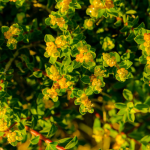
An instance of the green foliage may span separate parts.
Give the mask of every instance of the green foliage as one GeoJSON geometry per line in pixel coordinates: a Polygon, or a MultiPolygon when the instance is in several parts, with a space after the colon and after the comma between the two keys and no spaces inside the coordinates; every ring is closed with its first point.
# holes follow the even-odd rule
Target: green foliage
{"type": "Polygon", "coordinates": [[[14,150],[19,148],[18,142],[28,144],[24,149],[68,150],[118,149],[143,150],[148,150],[150,147],[149,125],[150,99],[149,93],[150,79],[150,21],[149,17],[150,13],[150,4],[149,0],[140,1],[134,0],[129,1],[123,0],[45,0],[0,0],[0,104],[0,148],[14,150]]]}

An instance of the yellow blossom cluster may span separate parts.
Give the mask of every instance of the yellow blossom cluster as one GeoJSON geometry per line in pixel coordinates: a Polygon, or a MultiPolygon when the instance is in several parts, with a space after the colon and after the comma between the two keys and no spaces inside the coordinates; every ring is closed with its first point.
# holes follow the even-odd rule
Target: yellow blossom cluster
{"type": "Polygon", "coordinates": [[[59,50],[58,52],[57,47],[54,42],[47,42],[46,45],[46,47],[47,45],[46,50],[49,56],[56,57],[60,56],[59,55],[59,50]]]}
{"type": "Polygon", "coordinates": [[[92,17],[98,17],[98,13],[99,9],[107,9],[105,8],[109,9],[114,7],[113,1],[111,0],[105,0],[104,4],[101,0],[93,0],[92,2],[92,6],[91,4],[87,10],[87,13],[90,13],[92,17]]]}
{"type": "Polygon", "coordinates": [[[128,72],[129,71],[124,68],[120,68],[122,69],[117,70],[117,74],[119,77],[121,81],[125,81],[127,78],[128,72]]]}
{"type": "Polygon", "coordinates": [[[103,138],[109,137],[110,133],[111,132],[107,129],[104,129],[104,130],[100,128],[101,129],[98,129],[94,130],[94,134],[92,136],[95,140],[97,143],[101,142],[103,138]]]}
{"type": "Polygon", "coordinates": [[[52,88],[47,90],[48,96],[47,94],[48,97],[53,99],[57,97],[58,95],[57,91],[56,93],[56,88],[55,90],[52,86],[52,88]]]}
{"type": "Polygon", "coordinates": [[[49,15],[50,19],[51,17],[50,24],[55,25],[57,24],[59,27],[63,28],[65,23],[65,19],[63,17],[57,18],[55,18],[57,17],[53,15],[49,15]]]}
{"type": "Polygon", "coordinates": [[[20,31],[19,29],[13,26],[10,26],[9,30],[5,32],[4,33],[5,38],[8,39],[13,38],[14,35],[16,35],[16,33],[20,31]]]}
{"type": "Polygon", "coordinates": [[[83,112],[87,110],[91,110],[92,108],[92,104],[88,97],[85,93],[83,93],[80,98],[77,98],[77,102],[81,102],[81,104],[83,104],[85,108],[84,110],[83,108],[83,112]]]}
{"type": "Polygon", "coordinates": [[[103,70],[99,67],[95,67],[94,70],[94,75],[97,77],[102,77],[106,75],[104,74],[106,71],[107,70],[103,70]]]}
{"type": "Polygon", "coordinates": [[[16,132],[10,132],[10,131],[5,135],[7,135],[7,139],[9,143],[16,142],[16,132]]]}
{"type": "Polygon", "coordinates": [[[76,61],[82,63],[83,63],[84,60],[86,63],[89,62],[93,62],[93,55],[89,52],[87,53],[83,53],[85,54],[81,53],[77,55],[76,56],[76,61]]]}
{"type": "Polygon", "coordinates": [[[4,118],[0,119],[0,132],[6,131],[8,128],[7,122],[3,120],[5,119],[2,119],[4,118]]]}
{"type": "Polygon", "coordinates": [[[62,13],[66,12],[69,8],[69,4],[73,1],[71,0],[62,0],[64,1],[60,2],[59,6],[61,13],[62,13]]]}
{"type": "Polygon", "coordinates": [[[51,74],[49,76],[50,79],[54,81],[56,81],[61,77],[57,69],[54,65],[51,65],[50,70],[51,74]]]}
{"type": "Polygon", "coordinates": [[[55,41],[55,43],[57,46],[57,48],[60,48],[66,45],[67,43],[68,42],[64,39],[67,37],[63,36],[64,37],[58,36],[55,41]]]}
{"type": "Polygon", "coordinates": [[[116,59],[115,56],[112,56],[111,58],[110,54],[106,53],[103,53],[103,59],[106,63],[107,65],[111,67],[115,66],[117,62],[116,63],[116,59]]]}
{"type": "Polygon", "coordinates": [[[118,134],[115,139],[115,144],[113,145],[113,149],[120,149],[122,144],[126,141],[123,139],[121,134],[118,134]]]}
{"type": "Polygon", "coordinates": [[[150,33],[147,34],[146,32],[144,35],[144,37],[145,43],[144,41],[145,50],[148,56],[149,54],[150,56],[150,33]]]}
{"type": "Polygon", "coordinates": [[[91,81],[92,85],[96,91],[97,90],[99,92],[103,91],[102,90],[101,88],[102,84],[102,81],[95,76],[93,74],[90,78],[90,83],[91,81]]]}
{"type": "Polygon", "coordinates": [[[76,57],[76,61],[82,63],[83,63],[84,60],[86,63],[89,62],[93,62],[93,56],[89,51],[88,53],[88,49],[86,45],[84,45],[82,41],[79,43],[81,45],[77,47],[77,48],[79,52],[78,56],[77,54],[76,57]]]}

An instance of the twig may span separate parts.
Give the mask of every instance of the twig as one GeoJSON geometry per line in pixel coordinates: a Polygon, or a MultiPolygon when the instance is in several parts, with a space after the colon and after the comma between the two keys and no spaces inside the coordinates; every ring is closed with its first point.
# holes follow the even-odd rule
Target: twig
{"type": "MultiPolygon", "coordinates": [[[[46,141],[44,142],[48,144],[54,142],[52,141],[39,133],[39,132],[36,131],[27,126],[25,126],[25,129],[31,133],[31,134],[35,136],[39,136],[41,140],[46,141]]],[[[55,147],[59,150],[66,150],[64,148],[58,145],[55,147]]]]}
{"type": "Polygon", "coordinates": [[[6,73],[11,65],[12,63],[19,54],[19,50],[26,48],[31,48],[29,47],[35,46],[31,44],[31,45],[24,46],[18,49],[15,53],[13,57],[14,58],[11,58],[8,62],[5,67],[4,73],[6,73]]]}
{"type": "Polygon", "coordinates": [[[102,92],[99,94],[101,94],[110,98],[112,97],[106,93],[102,92]]]}

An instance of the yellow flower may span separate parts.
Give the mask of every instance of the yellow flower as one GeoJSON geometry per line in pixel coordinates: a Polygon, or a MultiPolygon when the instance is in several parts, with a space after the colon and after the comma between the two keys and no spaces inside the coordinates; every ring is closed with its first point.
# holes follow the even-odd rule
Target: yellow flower
{"type": "Polygon", "coordinates": [[[52,42],[47,42],[46,45],[47,45],[46,50],[49,56],[56,57],[58,57],[59,53],[59,51],[57,49],[56,45],[52,42]]]}
{"type": "Polygon", "coordinates": [[[84,46],[82,42],[80,42],[81,44],[82,45],[77,48],[80,53],[81,54],[82,54],[88,51],[87,46],[85,44],[84,46]]]}
{"type": "Polygon", "coordinates": [[[5,39],[9,39],[13,36],[11,32],[9,30],[6,32],[4,32],[5,39]]]}
{"type": "Polygon", "coordinates": [[[52,89],[48,89],[47,92],[49,97],[53,99],[54,98],[56,98],[58,94],[54,88],[50,88],[52,89]]]}
{"type": "Polygon", "coordinates": [[[57,18],[55,16],[51,15],[49,15],[50,19],[51,17],[50,24],[55,25],[57,20],[57,18]]]}
{"type": "Polygon", "coordinates": [[[56,21],[58,26],[62,28],[64,26],[65,22],[64,18],[62,16],[61,18],[57,18],[56,21]]]}
{"type": "Polygon", "coordinates": [[[61,89],[63,89],[68,88],[67,81],[66,83],[66,78],[62,77],[64,78],[60,78],[62,79],[58,80],[58,83],[61,89]]]}
{"type": "Polygon", "coordinates": [[[147,64],[150,64],[150,56],[148,56],[146,57],[147,61],[147,64]]]}
{"type": "Polygon", "coordinates": [[[116,58],[113,56],[106,61],[107,65],[109,65],[111,67],[115,66],[117,62],[116,63],[116,58]]]}
{"type": "Polygon", "coordinates": [[[124,69],[126,68],[122,68],[117,71],[119,77],[121,81],[125,81],[127,77],[128,73],[128,70],[124,69]]]}
{"type": "Polygon", "coordinates": [[[88,53],[84,54],[83,60],[84,58],[85,62],[92,62],[93,60],[93,55],[91,53],[88,53]]]}
{"type": "Polygon", "coordinates": [[[98,76],[103,77],[105,72],[106,72],[106,70],[102,70],[99,68],[95,67],[94,70],[94,74],[97,78],[98,76]]]}
{"type": "Polygon", "coordinates": [[[125,141],[122,137],[122,135],[118,134],[115,138],[116,142],[118,145],[122,145],[125,141]]]}
{"type": "Polygon", "coordinates": [[[62,39],[63,38],[59,36],[59,37],[56,38],[55,43],[57,46],[58,47],[60,48],[61,47],[65,46],[67,42],[66,41],[62,39]]]}
{"type": "Polygon", "coordinates": [[[106,53],[101,54],[103,55],[104,62],[105,61],[106,61],[110,58],[110,54],[106,53]]]}
{"type": "Polygon", "coordinates": [[[101,0],[94,0],[93,3],[94,7],[96,8],[103,9],[104,7],[103,2],[102,4],[101,0]]]}
{"type": "Polygon", "coordinates": [[[8,132],[7,134],[8,142],[11,143],[16,141],[16,132],[8,132]]]}
{"type": "Polygon", "coordinates": [[[92,136],[95,140],[97,143],[101,142],[103,137],[104,131],[102,130],[94,130],[94,135],[92,135],[92,136]]]}
{"type": "Polygon", "coordinates": [[[0,119],[0,131],[2,132],[7,130],[8,129],[7,122],[2,119],[0,119]]]}
{"type": "Polygon", "coordinates": [[[93,22],[92,20],[88,20],[86,23],[86,25],[88,28],[92,27],[94,23],[93,22]]]}

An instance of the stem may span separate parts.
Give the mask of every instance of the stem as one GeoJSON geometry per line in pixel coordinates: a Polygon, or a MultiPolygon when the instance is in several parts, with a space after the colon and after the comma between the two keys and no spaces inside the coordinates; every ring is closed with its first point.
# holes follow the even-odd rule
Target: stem
{"type": "Polygon", "coordinates": [[[17,50],[14,55],[14,57],[10,59],[8,63],[6,64],[4,72],[5,74],[9,68],[14,60],[19,54],[19,51],[17,50]]]}
{"type": "Polygon", "coordinates": [[[106,93],[102,92],[99,94],[101,94],[110,98],[112,97],[106,93]]]}
{"type": "MultiPolygon", "coordinates": [[[[41,140],[46,141],[44,142],[48,144],[54,142],[44,136],[38,132],[34,130],[27,126],[25,126],[25,129],[31,133],[31,134],[35,136],[39,136],[41,140]]],[[[58,145],[55,147],[59,150],[66,150],[64,148],[58,145]]]]}
{"type": "Polygon", "coordinates": [[[30,44],[32,45],[24,46],[20,48],[15,52],[14,57],[9,60],[5,67],[4,73],[6,73],[11,65],[12,63],[19,54],[19,50],[26,48],[29,48],[35,45],[30,44]]]}

